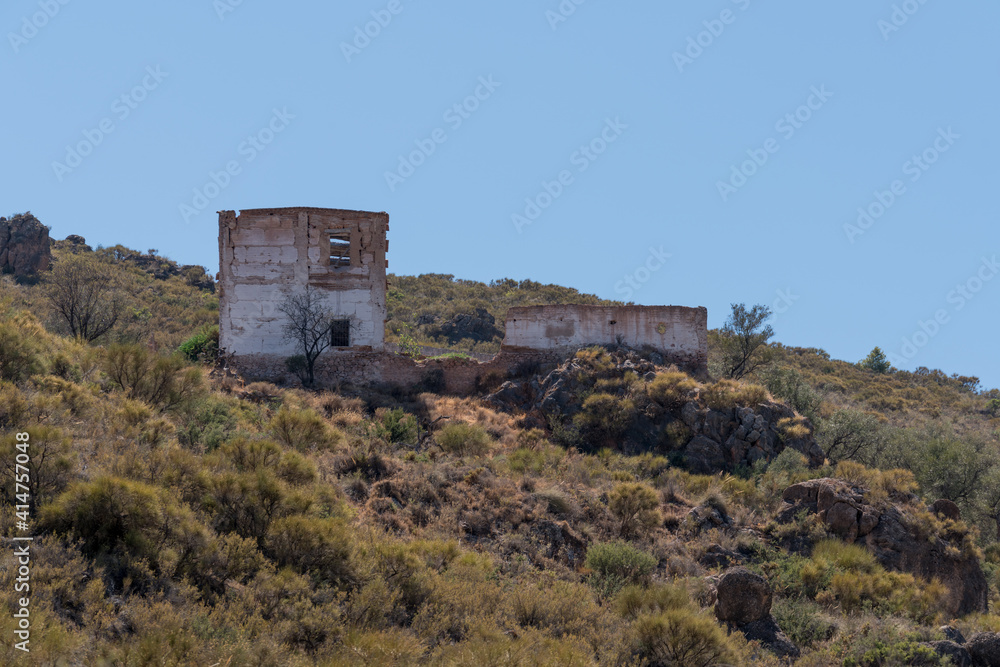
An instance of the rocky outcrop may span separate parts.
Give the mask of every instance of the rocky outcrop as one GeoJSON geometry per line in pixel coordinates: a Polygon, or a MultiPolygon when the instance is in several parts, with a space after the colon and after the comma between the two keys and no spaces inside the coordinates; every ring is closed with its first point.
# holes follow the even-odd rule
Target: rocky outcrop
{"type": "Polygon", "coordinates": [[[700,473],[714,473],[721,469],[730,470],[740,465],[751,466],[758,461],[770,461],[787,447],[797,450],[807,458],[809,465],[814,467],[822,464],[825,456],[812,436],[784,441],[777,424],[783,419],[791,419],[795,417],[794,409],[779,403],[767,403],[752,407],[739,407],[724,411],[703,408],[697,402],[691,401],[684,405],[680,414],[681,419],[695,436],[684,449],[690,471],[700,473]]]}
{"type": "Polygon", "coordinates": [[[941,657],[950,659],[952,667],[974,667],[975,663],[967,649],[954,641],[946,640],[942,641],[929,642],[927,645],[941,657]]]}
{"type": "MultiPolygon", "coordinates": [[[[616,440],[592,444],[595,449],[612,446],[625,453],[636,454],[650,451],[670,456],[694,473],[709,474],[754,466],[757,461],[771,461],[786,448],[791,447],[804,455],[811,467],[821,465],[826,457],[811,435],[795,439],[786,439],[779,424],[783,419],[796,419],[795,410],[781,403],[767,402],[758,405],[719,410],[709,408],[702,400],[693,398],[672,406],[660,405],[642,393],[631,390],[635,406],[631,421],[616,440]]],[[[636,380],[651,382],[662,369],[655,362],[661,355],[614,347],[608,354],[611,365],[596,371],[578,358],[571,358],[543,376],[505,382],[486,400],[498,409],[527,414],[523,421],[526,427],[550,428],[554,421],[573,429],[573,417],[580,413],[584,399],[595,391],[595,374],[609,386],[626,386],[636,380]]]]}
{"type": "Polygon", "coordinates": [[[797,657],[800,651],[780,629],[770,612],[773,596],[772,590],[766,579],[742,567],[738,567],[730,569],[718,582],[715,607],[716,616],[732,630],[739,630],[750,640],[759,641],[770,650],[780,656],[797,657]]]}
{"type": "Polygon", "coordinates": [[[945,611],[951,617],[987,610],[987,581],[976,556],[966,544],[966,532],[951,519],[942,522],[942,531],[928,535],[915,514],[924,508],[917,505],[917,499],[909,494],[895,494],[880,502],[869,501],[867,489],[851,485],[841,480],[824,478],[793,485],[783,491],[784,503],[777,516],[779,522],[788,523],[803,511],[817,515],[829,532],[848,542],[864,544],[887,569],[911,573],[926,580],[938,579],[949,589],[945,611]]]}
{"type": "Polygon", "coordinates": [[[9,218],[0,218],[0,271],[22,278],[35,276],[48,269],[51,259],[49,229],[29,212],[9,218]]]}
{"type": "Polygon", "coordinates": [[[1000,633],[978,633],[971,636],[965,646],[970,656],[975,667],[997,667],[1000,663],[1000,633]]]}

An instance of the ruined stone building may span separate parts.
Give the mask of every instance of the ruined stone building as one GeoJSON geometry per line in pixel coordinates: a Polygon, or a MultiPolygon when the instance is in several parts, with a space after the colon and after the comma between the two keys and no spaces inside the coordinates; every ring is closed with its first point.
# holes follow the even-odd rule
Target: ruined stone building
{"type": "Polygon", "coordinates": [[[311,287],[334,315],[330,350],[321,357],[318,368],[322,382],[417,384],[432,379],[443,389],[460,393],[470,391],[486,373],[504,373],[527,361],[556,361],[571,350],[595,344],[623,344],[635,348],[650,347],[662,355],[666,363],[673,363],[695,372],[704,371],[707,361],[707,309],[670,306],[630,306],[618,307],[559,305],[510,308],[507,315],[505,336],[500,353],[488,362],[460,359],[421,362],[386,351],[385,342],[388,214],[302,207],[219,212],[220,347],[224,355],[248,378],[275,379],[285,374],[284,360],[302,351],[283,335],[286,318],[279,308],[287,297],[311,287]]]}

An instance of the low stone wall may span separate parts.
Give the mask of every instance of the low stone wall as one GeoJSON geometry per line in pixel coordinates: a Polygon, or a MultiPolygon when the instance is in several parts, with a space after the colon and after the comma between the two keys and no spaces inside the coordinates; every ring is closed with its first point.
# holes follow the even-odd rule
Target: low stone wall
{"type": "MultiPolygon", "coordinates": [[[[483,362],[472,359],[453,358],[416,361],[408,357],[370,349],[328,351],[317,362],[316,374],[318,383],[323,386],[334,386],[340,384],[365,385],[396,385],[406,387],[422,386],[430,390],[459,395],[469,394],[475,391],[479,382],[491,374],[504,378],[525,368],[539,365],[559,363],[560,354],[528,350],[503,350],[489,361],[483,362]]],[[[297,383],[297,378],[286,370],[284,357],[276,355],[244,355],[227,357],[227,362],[248,381],[282,381],[289,384],[297,383]]]]}

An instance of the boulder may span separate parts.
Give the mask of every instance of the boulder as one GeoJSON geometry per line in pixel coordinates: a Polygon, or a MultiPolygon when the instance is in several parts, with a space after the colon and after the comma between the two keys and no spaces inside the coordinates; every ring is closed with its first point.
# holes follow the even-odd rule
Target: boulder
{"type": "Polygon", "coordinates": [[[1000,634],[996,633],[978,633],[970,637],[965,647],[972,659],[972,664],[976,667],[995,667],[1000,666],[1000,634]]]}
{"type": "Polygon", "coordinates": [[[739,628],[748,640],[760,642],[772,652],[780,657],[799,658],[800,650],[780,629],[773,616],[769,615],[759,620],[746,624],[739,628]]]}
{"type": "Polygon", "coordinates": [[[961,645],[966,644],[966,639],[959,629],[946,625],[941,627],[938,629],[945,637],[945,639],[961,645]]]}
{"type": "Polygon", "coordinates": [[[702,435],[697,435],[687,445],[684,450],[687,465],[690,471],[697,474],[712,474],[718,471],[725,469],[726,465],[725,457],[721,446],[718,442],[702,435]]]}
{"type": "Polygon", "coordinates": [[[9,219],[0,217],[0,271],[22,278],[36,275],[48,269],[51,259],[49,229],[29,212],[16,215],[9,219]]]}
{"type": "Polygon", "coordinates": [[[939,499],[934,502],[929,509],[936,514],[945,518],[957,521],[961,519],[960,509],[957,504],[950,500],[944,499],[939,499]]]}
{"type": "Polygon", "coordinates": [[[969,652],[963,646],[953,641],[946,640],[930,642],[926,644],[940,656],[950,658],[952,667],[974,667],[974,662],[969,652]]]}
{"type": "Polygon", "coordinates": [[[780,629],[770,612],[773,595],[772,590],[766,579],[742,567],[736,567],[727,571],[716,583],[715,613],[720,620],[726,623],[730,631],[739,630],[748,640],[760,642],[772,652],[781,657],[799,657],[800,651],[780,629]]]}
{"type": "Polygon", "coordinates": [[[760,620],[770,615],[773,593],[766,579],[742,567],[731,568],[720,580],[717,589],[716,615],[720,620],[733,623],[740,626],[760,620]]]}

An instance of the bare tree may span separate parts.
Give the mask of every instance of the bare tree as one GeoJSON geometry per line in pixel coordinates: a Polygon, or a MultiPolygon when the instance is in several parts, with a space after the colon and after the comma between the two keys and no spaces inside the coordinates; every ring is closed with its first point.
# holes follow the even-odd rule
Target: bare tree
{"type": "Polygon", "coordinates": [[[305,386],[312,387],[315,381],[315,362],[323,352],[332,345],[332,330],[334,315],[325,305],[321,296],[316,290],[308,286],[301,293],[289,295],[277,309],[289,319],[283,327],[284,338],[295,342],[299,353],[288,359],[288,369],[297,373],[305,386]]]}
{"type": "Polygon", "coordinates": [[[127,312],[131,299],[130,292],[133,281],[125,269],[114,266],[91,255],[69,255],[59,258],[46,281],[46,296],[57,314],[65,323],[73,336],[89,342],[96,340],[113,329],[127,312]]]}

